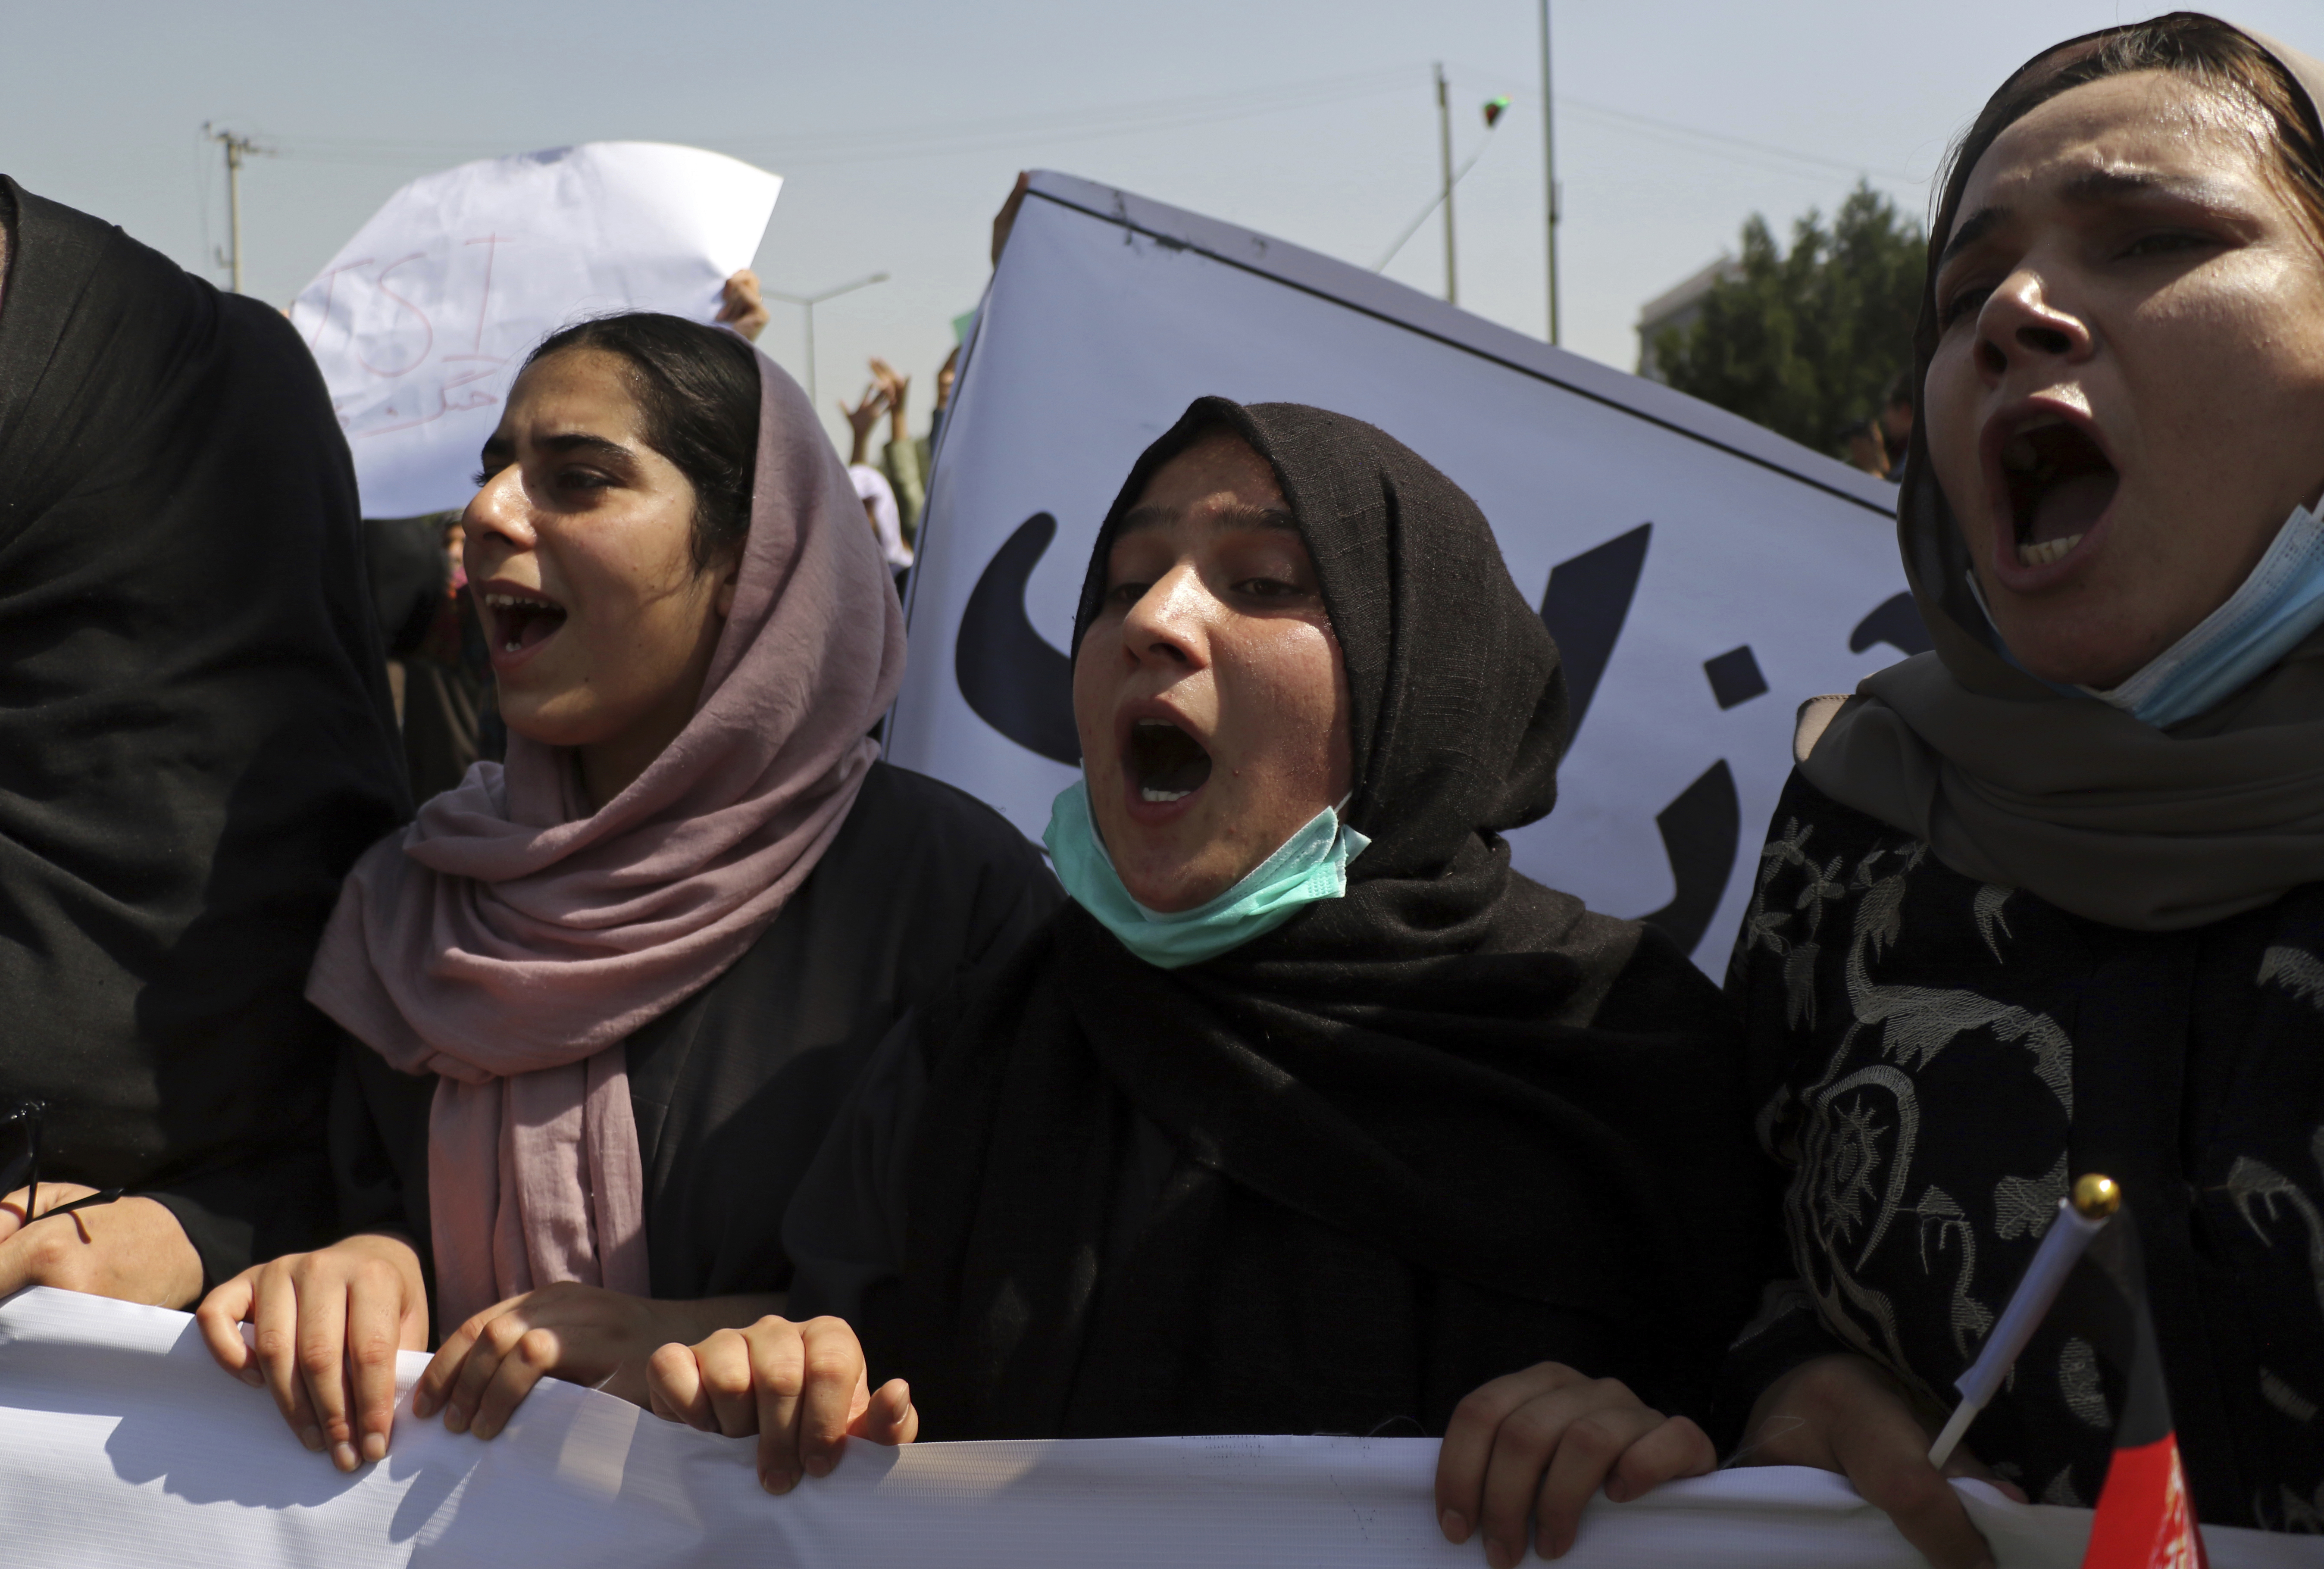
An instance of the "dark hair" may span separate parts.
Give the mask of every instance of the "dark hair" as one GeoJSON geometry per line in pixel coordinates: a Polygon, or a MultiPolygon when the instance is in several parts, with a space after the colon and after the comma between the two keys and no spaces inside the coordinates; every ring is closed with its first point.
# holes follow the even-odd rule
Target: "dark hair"
{"type": "Polygon", "coordinates": [[[1953,226],[1966,184],[1978,161],[2005,129],[2041,105],[2082,85],[2132,72],[2159,70],[2187,78],[2227,102],[2257,113],[2270,124],[2273,170],[2308,221],[2320,248],[2324,246],[2324,129],[2308,96],[2285,68],[2248,35],[2207,14],[2180,12],[2063,43],[2025,65],[1997,91],[1952,150],[1940,188],[1943,194],[1929,235],[1932,289],[1936,262],[1953,226]]]}
{"type": "Polygon", "coordinates": [[[526,366],[567,349],[595,349],[616,355],[627,362],[644,420],[646,443],[683,472],[696,492],[691,552],[697,570],[706,568],[724,549],[742,540],[748,533],[760,423],[761,383],[755,352],[743,339],[728,330],[660,313],[638,311],[609,315],[567,327],[548,337],[527,356],[526,366]]]}

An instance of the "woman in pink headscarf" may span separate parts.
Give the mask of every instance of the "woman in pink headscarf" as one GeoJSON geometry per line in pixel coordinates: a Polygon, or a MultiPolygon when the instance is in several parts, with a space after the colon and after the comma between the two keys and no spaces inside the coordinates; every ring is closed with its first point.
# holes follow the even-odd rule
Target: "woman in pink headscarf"
{"type": "Polygon", "coordinates": [[[489,1438],[543,1375],[644,1398],[644,1362],[656,1346],[752,1322],[780,1303],[791,1272],[779,1236],[785,1204],[862,1059],[918,993],[966,966],[1004,956],[1060,900],[1038,853],[995,814],[952,789],[881,763],[869,734],[894,697],[905,662],[901,611],[852,485],[794,383],[737,337],[669,317],[638,313],[584,323],[545,340],[514,383],[464,518],[470,588],[487,630],[509,743],[506,767],[484,763],[363,858],[348,878],[309,978],[309,996],[359,1040],[343,1103],[347,1162],[400,1170],[405,1205],[327,1249],[257,1266],[213,1291],[198,1317],[221,1365],[272,1392],[295,1432],[346,1471],[386,1453],[396,1352],[428,1344],[429,1255],[442,1345],[418,1389],[415,1410],[489,1438]]]}

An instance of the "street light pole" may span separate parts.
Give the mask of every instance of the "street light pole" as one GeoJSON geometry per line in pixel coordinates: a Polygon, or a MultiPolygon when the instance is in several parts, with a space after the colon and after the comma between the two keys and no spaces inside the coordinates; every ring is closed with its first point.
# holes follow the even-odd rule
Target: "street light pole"
{"type": "Polygon", "coordinates": [[[1457,271],[1453,197],[1452,150],[1447,80],[1441,61],[1434,66],[1434,80],[1440,125],[1440,171],[1445,250],[1445,294],[1448,303],[1457,304],[1457,271]]]}
{"type": "Polygon", "coordinates": [[[812,406],[816,406],[819,419],[820,413],[816,384],[814,332],[814,311],[816,305],[837,297],[888,280],[890,274],[882,272],[810,295],[796,295],[762,287],[761,295],[803,307],[805,315],[807,368],[807,391],[812,406]]]}
{"type": "Polygon", "coordinates": [[[1539,0],[1542,69],[1546,226],[1547,339],[1554,346],[1560,342],[1560,322],[1557,256],[1558,191],[1555,175],[1551,42],[1551,0],[1539,0]]]}
{"type": "Polygon", "coordinates": [[[221,143],[225,151],[229,191],[230,247],[228,260],[232,291],[243,292],[242,228],[239,192],[239,176],[245,155],[268,152],[250,138],[222,130],[214,130],[206,121],[203,131],[208,138],[221,143]]]}

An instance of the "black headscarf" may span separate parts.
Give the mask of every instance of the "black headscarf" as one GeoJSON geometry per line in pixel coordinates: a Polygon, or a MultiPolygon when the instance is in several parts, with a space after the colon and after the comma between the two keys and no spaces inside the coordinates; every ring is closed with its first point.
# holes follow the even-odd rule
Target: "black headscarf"
{"type": "Polygon", "coordinates": [[[173,1208],[215,1278],[265,1253],[311,1244],[334,1214],[321,1134],[337,1033],[301,996],[308,965],[346,869],[403,813],[401,771],[363,570],[352,466],[317,367],[290,325],[260,301],[223,294],[113,227],[0,180],[0,219],[12,229],[0,314],[0,1097],[34,1095],[49,1103],[42,1176],[146,1191],[173,1208]]]}
{"type": "Polygon", "coordinates": [[[1500,833],[1550,810],[1566,701],[1554,644],[1512,583],[1478,508],[1450,481],[1376,428],[1312,408],[1202,400],[1139,461],[1099,535],[1076,633],[1093,618],[1114,531],[1158,467],[1214,429],[1235,432],[1270,463],[1313,558],[1350,678],[1355,825],[1371,837],[1345,894],[1211,962],[1166,973],[1139,960],[1075,904],[923,1036],[934,1075],[913,1158],[901,1296],[866,1315],[876,1366],[910,1375],[930,1437],[1442,1429],[1458,1398],[1489,1378],[1546,1359],[1628,1379],[1652,1399],[1697,1408],[1718,1356],[1747,1310],[1759,1168],[1748,1146],[1732,1039],[1718,993],[1659,934],[1601,916],[1512,872],[1500,833]],[[1159,1130],[1167,1169],[1136,1176],[1159,1130]]]}

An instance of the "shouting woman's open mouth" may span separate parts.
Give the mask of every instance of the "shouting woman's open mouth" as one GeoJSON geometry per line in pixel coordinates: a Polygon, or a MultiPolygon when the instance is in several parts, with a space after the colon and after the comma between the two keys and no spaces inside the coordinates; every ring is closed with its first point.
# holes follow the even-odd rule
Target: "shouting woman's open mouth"
{"type": "Polygon", "coordinates": [[[484,590],[482,596],[489,623],[487,630],[495,663],[504,662],[511,658],[527,655],[561,629],[567,620],[567,610],[548,596],[536,591],[494,586],[484,590]]]}
{"type": "Polygon", "coordinates": [[[1204,786],[1212,771],[1212,758],[1194,737],[1178,725],[1165,719],[1139,718],[1133,721],[1124,743],[1123,760],[1125,777],[1139,802],[1151,806],[1166,806],[1181,802],[1204,786]]]}
{"type": "Polygon", "coordinates": [[[2092,435],[2078,422],[2045,410],[2017,424],[2000,445],[1999,462],[2014,528],[2014,551],[2004,556],[2022,568],[2043,568],[2066,559],[2104,517],[2119,486],[2120,475],[2092,435]]]}

